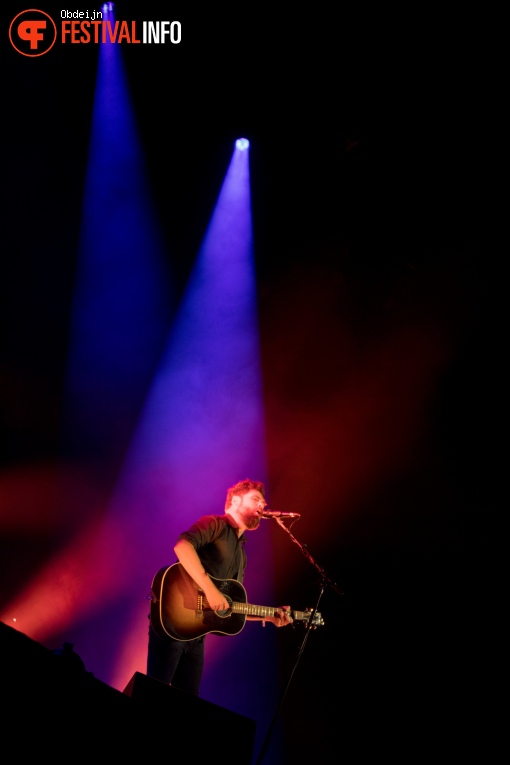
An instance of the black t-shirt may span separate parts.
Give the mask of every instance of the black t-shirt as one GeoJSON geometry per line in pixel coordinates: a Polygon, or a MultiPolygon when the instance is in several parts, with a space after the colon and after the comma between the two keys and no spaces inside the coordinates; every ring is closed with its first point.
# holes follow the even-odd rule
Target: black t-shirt
{"type": "Polygon", "coordinates": [[[246,540],[244,533],[239,538],[237,534],[238,527],[234,519],[226,512],[224,515],[205,515],[192,524],[188,530],[180,534],[179,539],[185,539],[193,545],[207,573],[212,576],[219,579],[235,579],[242,583],[244,578],[247,560],[244,547],[246,540]]]}

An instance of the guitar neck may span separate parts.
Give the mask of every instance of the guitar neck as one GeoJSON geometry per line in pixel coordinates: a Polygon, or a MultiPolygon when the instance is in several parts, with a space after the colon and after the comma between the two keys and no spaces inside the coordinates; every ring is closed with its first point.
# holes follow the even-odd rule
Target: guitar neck
{"type": "MultiPolygon", "coordinates": [[[[265,618],[276,616],[279,609],[274,607],[254,605],[246,603],[234,602],[231,605],[232,612],[237,613],[265,618]]],[[[290,614],[294,621],[309,619],[310,613],[291,610],[290,614]]]]}

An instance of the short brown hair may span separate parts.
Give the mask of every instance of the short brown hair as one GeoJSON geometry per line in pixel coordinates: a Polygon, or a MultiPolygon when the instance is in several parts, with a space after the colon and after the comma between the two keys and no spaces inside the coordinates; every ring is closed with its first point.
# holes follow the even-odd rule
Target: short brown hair
{"type": "Polygon", "coordinates": [[[242,496],[253,490],[259,491],[265,499],[265,487],[263,483],[258,481],[254,481],[247,478],[246,479],[238,482],[227,490],[225,508],[230,507],[234,496],[242,496]]]}

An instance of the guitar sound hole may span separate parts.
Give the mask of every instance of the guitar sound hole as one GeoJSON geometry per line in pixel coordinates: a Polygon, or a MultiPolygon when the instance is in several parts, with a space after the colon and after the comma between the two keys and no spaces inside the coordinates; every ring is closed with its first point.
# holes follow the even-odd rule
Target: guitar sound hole
{"type": "MultiPolygon", "coordinates": [[[[229,617],[231,613],[231,607],[229,606],[230,607],[226,609],[216,610],[215,613],[216,615],[222,618],[227,617],[229,617]]],[[[231,598],[227,597],[226,598],[230,605],[232,602],[231,598]]]]}

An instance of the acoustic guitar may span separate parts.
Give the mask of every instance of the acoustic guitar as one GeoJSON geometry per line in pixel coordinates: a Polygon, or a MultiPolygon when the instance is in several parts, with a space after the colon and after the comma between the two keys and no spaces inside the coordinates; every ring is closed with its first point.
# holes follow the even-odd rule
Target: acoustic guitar
{"type": "MultiPolygon", "coordinates": [[[[274,607],[253,605],[247,602],[247,594],[243,585],[236,580],[211,578],[215,585],[222,593],[229,604],[229,608],[224,610],[213,610],[208,604],[204,594],[179,562],[170,566],[161,568],[153,578],[150,613],[151,624],[158,636],[164,639],[169,637],[178,640],[185,641],[194,639],[210,633],[218,635],[236,635],[243,629],[247,616],[269,617],[276,615],[278,608],[274,607]]],[[[315,628],[324,624],[321,614],[316,612],[311,623],[312,610],[302,611],[290,610],[293,621],[302,621],[305,627],[315,628]]]]}

